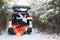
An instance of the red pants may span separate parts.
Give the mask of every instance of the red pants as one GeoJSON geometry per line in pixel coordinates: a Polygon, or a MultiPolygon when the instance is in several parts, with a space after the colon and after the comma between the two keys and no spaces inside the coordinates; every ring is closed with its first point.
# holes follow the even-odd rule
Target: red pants
{"type": "Polygon", "coordinates": [[[17,36],[18,35],[23,35],[25,31],[26,33],[28,26],[29,25],[22,26],[24,27],[21,26],[17,23],[13,23],[13,25],[12,23],[13,29],[17,36]]]}

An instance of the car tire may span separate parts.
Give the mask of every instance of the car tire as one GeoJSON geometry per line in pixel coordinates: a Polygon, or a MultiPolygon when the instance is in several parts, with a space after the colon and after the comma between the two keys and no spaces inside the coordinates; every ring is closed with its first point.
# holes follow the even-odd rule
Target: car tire
{"type": "Polygon", "coordinates": [[[15,33],[12,27],[11,27],[9,28],[8,29],[8,34],[10,35],[14,35],[15,33]]]}

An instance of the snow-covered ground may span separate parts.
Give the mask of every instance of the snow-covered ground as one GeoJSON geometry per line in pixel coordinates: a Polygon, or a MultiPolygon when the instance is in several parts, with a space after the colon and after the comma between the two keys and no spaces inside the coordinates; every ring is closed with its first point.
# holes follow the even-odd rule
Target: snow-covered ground
{"type": "Polygon", "coordinates": [[[44,34],[40,32],[39,34],[36,29],[32,29],[34,30],[32,31],[31,35],[25,34],[21,36],[12,35],[8,35],[7,30],[3,32],[2,31],[2,35],[0,35],[0,40],[60,40],[60,36],[55,35],[57,34],[50,35],[44,34]]]}

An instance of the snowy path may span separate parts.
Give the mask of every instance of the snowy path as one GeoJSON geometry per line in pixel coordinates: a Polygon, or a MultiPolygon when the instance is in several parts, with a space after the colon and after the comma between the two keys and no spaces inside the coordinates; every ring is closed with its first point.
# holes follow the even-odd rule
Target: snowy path
{"type": "Polygon", "coordinates": [[[4,34],[4,31],[0,37],[0,40],[56,40],[60,40],[60,39],[59,39],[60,37],[59,37],[55,34],[53,35],[49,35],[51,36],[41,33],[37,33],[37,30],[33,29],[33,33],[32,31],[31,35],[26,34],[22,36],[9,35],[8,35],[6,31],[4,34]]]}

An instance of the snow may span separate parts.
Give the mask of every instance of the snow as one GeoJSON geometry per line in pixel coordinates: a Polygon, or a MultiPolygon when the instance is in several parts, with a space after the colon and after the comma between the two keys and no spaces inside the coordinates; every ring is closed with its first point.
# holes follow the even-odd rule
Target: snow
{"type": "Polygon", "coordinates": [[[60,40],[60,36],[58,36],[55,34],[49,35],[42,33],[43,32],[38,33],[37,29],[33,29],[32,33],[30,35],[26,34],[25,34],[21,36],[12,35],[8,35],[7,31],[6,29],[3,33],[2,31],[2,35],[0,35],[0,40],[60,40]]]}
{"type": "MultiPolygon", "coordinates": [[[[0,40],[60,40],[60,36],[59,36],[56,34],[48,35],[44,33],[40,32],[39,34],[37,30],[37,29],[33,29],[33,30],[31,34],[32,35],[25,34],[21,36],[12,35],[8,35],[8,33],[6,29],[3,33],[2,31],[2,34],[0,36],[0,40]]],[[[29,5],[31,4],[27,4],[29,3],[25,0],[21,0],[17,2],[16,1],[16,5],[29,5]]],[[[8,3],[11,5],[13,5],[13,2],[8,3]]],[[[47,1],[48,2],[51,0],[47,1]]],[[[43,0],[45,1],[47,0],[43,0]]],[[[10,25],[10,27],[11,27],[11,26],[10,25]]]]}
{"type": "Polygon", "coordinates": [[[16,5],[25,5],[26,7],[26,5],[30,6],[30,5],[27,0],[20,0],[16,2],[16,5]]]}
{"type": "Polygon", "coordinates": [[[7,0],[6,0],[9,5],[21,5],[26,6],[30,6],[30,5],[27,0],[9,0],[11,1],[7,0]]]}

